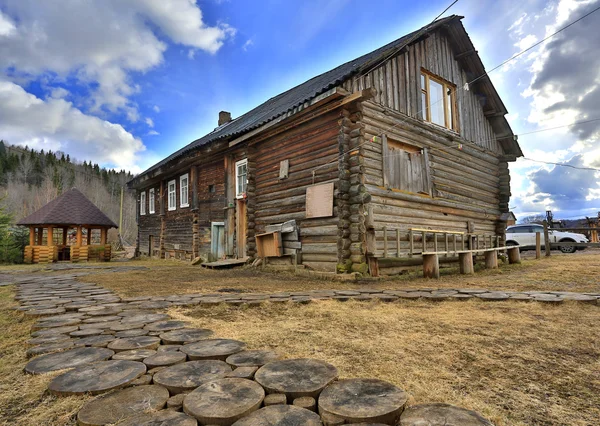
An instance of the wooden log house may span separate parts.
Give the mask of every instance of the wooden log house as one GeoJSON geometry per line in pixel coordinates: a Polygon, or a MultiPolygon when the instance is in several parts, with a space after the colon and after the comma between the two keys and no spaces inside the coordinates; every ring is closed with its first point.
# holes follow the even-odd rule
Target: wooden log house
{"type": "Polygon", "coordinates": [[[475,233],[486,234],[491,244],[501,244],[505,231],[510,193],[509,163],[523,154],[505,117],[507,113],[458,15],[437,21],[372,52],[318,76],[271,99],[233,121],[229,113],[220,112],[218,126],[212,133],[196,140],[134,178],[128,185],[138,191],[139,223],[138,252],[149,256],[214,259],[257,257],[257,244],[282,242],[268,249],[312,269],[334,272],[393,273],[398,267],[421,259],[414,247],[421,235],[422,253],[429,244],[443,243],[449,251],[449,238],[473,248],[475,233]],[[283,226],[291,228],[274,239],[269,236],[283,226]],[[432,237],[414,230],[442,230],[432,237]]]}

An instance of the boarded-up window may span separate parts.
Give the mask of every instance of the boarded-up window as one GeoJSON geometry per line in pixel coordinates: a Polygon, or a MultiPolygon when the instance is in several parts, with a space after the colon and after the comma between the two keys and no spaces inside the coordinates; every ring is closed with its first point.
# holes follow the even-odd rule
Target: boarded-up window
{"type": "Polygon", "coordinates": [[[384,186],[409,192],[427,194],[431,195],[431,188],[428,156],[426,148],[421,148],[389,139],[384,135],[382,139],[383,157],[383,170],[384,186]]]}

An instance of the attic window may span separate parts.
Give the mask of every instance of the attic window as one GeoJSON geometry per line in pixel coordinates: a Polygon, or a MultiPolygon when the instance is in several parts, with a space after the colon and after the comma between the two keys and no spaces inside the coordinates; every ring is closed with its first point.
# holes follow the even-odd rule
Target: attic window
{"type": "Polygon", "coordinates": [[[384,135],[382,139],[383,165],[383,179],[385,187],[413,193],[417,193],[431,195],[431,183],[427,149],[403,143],[389,139],[384,135]]]}
{"type": "Polygon", "coordinates": [[[452,130],[458,131],[457,121],[456,94],[456,86],[446,81],[439,77],[422,70],[421,75],[421,90],[423,119],[437,125],[445,127],[452,130]]]}

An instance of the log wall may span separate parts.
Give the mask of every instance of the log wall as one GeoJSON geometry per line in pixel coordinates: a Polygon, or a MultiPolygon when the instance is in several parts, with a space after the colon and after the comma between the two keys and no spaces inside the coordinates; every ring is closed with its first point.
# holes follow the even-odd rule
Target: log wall
{"type": "Polygon", "coordinates": [[[339,138],[344,139],[344,135],[340,133],[340,121],[343,117],[338,110],[318,117],[258,143],[249,153],[250,174],[249,191],[249,244],[254,242],[254,233],[263,233],[267,225],[278,224],[291,220],[296,220],[299,230],[303,264],[314,269],[334,272],[342,250],[338,251],[338,226],[341,216],[339,193],[339,138]],[[318,184],[334,182],[334,211],[332,217],[306,219],[306,189],[314,183],[318,184]],[[289,160],[289,176],[283,179],[279,179],[280,161],[289,160]]]}
{"type": "Polygon", "coordinates": [[[442,31],[436,31],[427,38],[407,47],[406,52],[390,59],[378,68],[359,78],[351,78],[342,85],[347,91],[354,92],[368,88],[375,88],[377,93],[374,99],[376,103],[414,118],[422,120],[424,107],[421,98],[420,76],[422,68],[456,85],[456,98],[459,120],[459,133],[461,137],[497,154],[502,154],[502,148],[496,140],[491,125],[485,116],[482,106],[486,101],[485,97],[477,94],[473,87],[469,91],[463,90],[464,85],[472,79],[459,64],[455,57],[458,52],[453,51],[449,37],[442,31]]]}

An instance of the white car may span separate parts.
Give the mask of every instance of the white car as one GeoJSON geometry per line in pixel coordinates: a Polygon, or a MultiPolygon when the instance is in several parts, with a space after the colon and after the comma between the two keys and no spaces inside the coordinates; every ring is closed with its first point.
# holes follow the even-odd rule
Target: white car
{"type": "MultiPolygon", "coordinates": [[[[543,225],[534,224],[516,225],[508,227],[506,233],[506,245],[520,245],[522,250],[535,250],[536,240],[536,233],[541,233],[541,242],[542,248],[545,244],[544,231],[543,225]]],[[[587,243],[588,239],[585,235],[571,232],[561,232],[560,230],[550,229],[549,234],[550,242],[557,245],[561,252],[566,253],[573,253],[578,250],[582,250],[586,248],[585,246],[570,245],[566,246],[562,246],[558,243],[563,242],[587,243]]]]}

